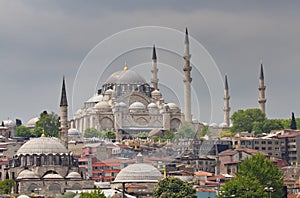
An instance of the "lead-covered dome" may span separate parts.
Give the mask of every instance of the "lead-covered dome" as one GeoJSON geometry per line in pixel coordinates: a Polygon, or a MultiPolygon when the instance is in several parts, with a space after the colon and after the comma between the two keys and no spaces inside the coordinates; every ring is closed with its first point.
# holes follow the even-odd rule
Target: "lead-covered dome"
{"type": "Polygon", "coordinates": [[[133,164],[126,167],[119,172],[114,181],[115,182],[159,182],[157,181],[163,178],[163,177],[159,170],[153,166],[148,164],[142,163],[135,163],[137,164],[133,164]]]}
{"type": "Polygon", "coordinates": [[[146,82],[146,80],[140,75],[136,72],[131,70],[123,70],[114,73],[106,80],[105,84],[135,84],[139,85],[147,83],[146,82]]]}
{"type": "Polygon", "coordinates": [[[18,179],[36,179],[40,178],[32,171],[28,170],[22,170],[24,171],[20,172],[17,178],[18,179]]]}
{"type": "Polygon", "coordinates": [[[135,102],[133,103],[129,106],[130,111],[131,110],[141,110],[145,109],[145,105],[143,103],[139,102],[135,102]]]}
{"type": "Polygon", "coordinates": [[[31,154],[50,154],[57,153],[59,154],[64,153],[68,153],[68,151],[65,146],[61,143],[60,143],[59,139],[51,137],[40,137],[38,138],[34,138],[30,140],[20,147],[16,154],[17,155],[19,155],[24,154],[22,155],[31,154]]]}

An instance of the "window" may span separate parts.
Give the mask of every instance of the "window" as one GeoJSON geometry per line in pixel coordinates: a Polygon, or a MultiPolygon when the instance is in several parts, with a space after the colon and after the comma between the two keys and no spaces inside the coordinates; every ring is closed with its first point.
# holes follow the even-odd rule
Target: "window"
{"type": "Polygon", "coordinates": [[[261,144],[266,144],[266,141],[262,141],[261,144]]]}
{"type": "Polygon", "coordinates": [[[262,147],[262,150],[266,150],[266,148],[264,147],[262,147]]]}
{"type": "Polygon", "coordinates": [[[268,144],[272,144],[272,141],[268,141],[268,144]]]}
{"type": "Polygon", "coordinates": [[[272,147],[268,147],[268,150],[273,150],[272,147]]]}

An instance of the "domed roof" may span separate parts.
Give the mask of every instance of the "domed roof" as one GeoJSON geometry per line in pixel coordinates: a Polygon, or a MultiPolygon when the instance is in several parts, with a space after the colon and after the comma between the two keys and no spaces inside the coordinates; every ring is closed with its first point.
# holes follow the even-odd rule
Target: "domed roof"
{"type": "Polygon", "coordinates": [[[16,126],[16,123],[12,120],[3,120],[3,123],[5,127],[12,127],[16,126]]]}
{"type": "Polygon", "coordinates": [[[39,117],[35,117],[31,119],[27,122],[26,126],[27,125],[28,126],[35,126],[37,121],[39,121],[39,117]]]}
{"type": "Polygon", "coordinates": [[[62,179],[64,178],[60,175],[56,173],[51,173],[47,174],[42,178],[47,179],[62,179]]]}
{"type": "Polygon", "coordinates": [[[34,138],[30,140],[24,144],[20,147],[16,154],[19,155],[24,154],[40,154],[59,153],[68,153],[68,151],[64,145],[60,143],[59,139],[51,137],[41,137],[37,138],[34,138]]]}
{"type": "Polygon", "coordinates": [[[40,178],[32,171],[28,170],[24,170],[20,173],[19,174],[17,178],[18,179],[36,179],[40,178]]]}
{"type": "Polygon", "coordinates": [[[136,102],[132,103],[129,107],[129,109],[145,109],[145,105],[143,103],[139,102],[136,102]]]}
{"type": "Polygon", "coordinates": [[[152,91],[151,94],[152,96],[157,95],[155,96],[160,95],[161,95],[160,91],[156,90],[152,91]]]}
{"type": "Polygon", "coordinates": [[[80,131],[75,128],[70,128],[68,131],[68,136],[81,136],[81,133],[79,132],[80,131]]]}
{"type": "Polygon", "coordinates": [[[157,181],[163,178],[163,177],[159,170],[157,169],[153,166],[148,164],[142,163],[135,163],[137,164],[133,164],[126,167],[119,172],[114,181],[115,182],[139,182],[143,181],[150,182],[159,182],[157,181]]]}
{"type": "Polygon", "coordinates": [[[83,110],[79,109],[74,113],[77,115],[79,115],[82,111],[83,110]]]}
{"type": "Polygon", "coordinates": [[[105,94],[112,94],[113,92],[113,90],[111,89],[109,89],[105,91],[105,94]]]}
{"type": "Polygon", "coordinates": [[[222,123],[218,126],[222,128],[224,127],[228,127],[228,124],[226,123],[222,123]]]}
{"type": "Polygon", "coordinates": [[[151,103],[147,106],[149,110],[150,109],[155,109],[159,107],[154,103],[151,103]]]}
{"type": "Polygon", "coordinates": [[[208,126],[213,127],[218,127],[218,124],[214,123],[212,123],[208,126]]]}
{"type": "Polygon", "coordinates": [[[81,175],[77,172],[70,172],[66,177],[66,178],[71,179],[81,179],[81,175]]]}
{"type": "Polygon", "coordinates": [[[94,108],[99,109],[106,110],[111,109],[111,107],[108,103],[104,101],[101,101],[97,103],[94,107],[94,108]]]}
{"type": "Polygon", "coordinates": [[[103,95],[99,94],[101,95],[95,95],[91,97],[91,98],[87,100],[87,103],[96,103],[100,101],[102,101],[103,97],[103,95]]]}
{"type": "Polygon", "coordinates": [[[179,109],[179,107],[174,103],[168,103],[169,108],[172,109],[179,109]]]}
{"type": "Polygon", "coordinates": [[[123,71],[118,71],[114,73],[106,80],[105,84],[145,84],[146,82],[146,80],[136,72],[131,70],[121,70],[123,71]]]}

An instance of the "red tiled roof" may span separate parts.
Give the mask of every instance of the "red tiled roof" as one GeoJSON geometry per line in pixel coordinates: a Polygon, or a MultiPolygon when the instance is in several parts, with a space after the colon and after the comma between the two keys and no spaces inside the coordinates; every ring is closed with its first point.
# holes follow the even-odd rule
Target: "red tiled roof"
{"type": "Polygon", "coordinates": [[[212,176],[213,174],[209,172],[201,171],[197,171],[199,172],[195,172],[194,175],[197,176],[212,176]]]}

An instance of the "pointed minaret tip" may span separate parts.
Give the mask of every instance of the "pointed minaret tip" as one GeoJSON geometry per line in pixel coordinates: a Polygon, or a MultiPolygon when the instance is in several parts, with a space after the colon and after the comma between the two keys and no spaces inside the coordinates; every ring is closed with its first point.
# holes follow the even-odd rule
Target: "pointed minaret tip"
{"type": "Polygon", "coordinates": [[[125,61],[124,67],[123,70],[126,71],[128,70],[127,62],[125,61]]]}
{"type": "Polygon", "coordinates": [[[264,76],[263,67],[262,60],[261,62],[260,75],[259,79],[262,80],[264,80],[264,76]]]}
{"type": "Polygon", "coordinates": [[[225,74],[225,85],[224,86],[225,90],[228,90],[229,89],[227,77],[227,74],[225,74]]]}
{"type": "Polygon", "coordinates": [[[185,37],[185,43],[188,44],[189,43],[188,32],[188,28],[186,26],[185,37]]]}
{"type": "Polygon", "coordinates": [[[63,76],[62,90],[61,95],[61,99],[60,106],[68,106],[67,98],[65,84],[65,77],[63,76]]]}
{"type": "Polygon", "coordinates": [[[152,60],[157,60],[156,51],[155,45],[153,45],[153,51],[152,56],[152,60]]]}

